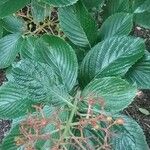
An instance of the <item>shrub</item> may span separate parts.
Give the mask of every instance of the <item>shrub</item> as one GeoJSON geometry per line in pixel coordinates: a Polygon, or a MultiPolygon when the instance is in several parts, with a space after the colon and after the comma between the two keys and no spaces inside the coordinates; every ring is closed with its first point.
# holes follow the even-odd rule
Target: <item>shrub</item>
{"type": "Polygon", "coordinates": [[[17,150],[22,149],[26,150],[69,149],[97,150],[102,149],[129,150],[149,150],[142,130],[138,124],[132,119],[122,114],[122,110],[128,106],[133,100],[137,93],[137,89],[150,89],[150,54],[145,48],[145,41],[139,38],[135,38],[130,34],[134,23],[141,25],[145,27],[150,27],[149,21],[142,18],[149,16],[150,8],[150,4],[149,0],[136,1],[134,0],[106,0],[92,0],[92,2],[88,0],[30,0],[14,0],[4,0],[0,2],[0,37],[0,69],[6,68],[6,74],[8,81],[4,83],[0,88],[0,118],[13,120],[11,130],[6,136],[1,145],[2,150],[17,150]]]}

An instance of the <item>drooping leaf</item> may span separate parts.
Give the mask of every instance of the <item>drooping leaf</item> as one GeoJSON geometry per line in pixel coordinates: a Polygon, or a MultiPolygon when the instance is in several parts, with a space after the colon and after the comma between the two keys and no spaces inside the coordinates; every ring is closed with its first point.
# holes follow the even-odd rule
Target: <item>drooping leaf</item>
{"type": "Polygon", "coordinates": [[[22,46],[22,38],[20,34],[16,33],[8,35],[7,35],[4,37],[0,39],[0,68],[5,68],[9,66],[14,60],[16,56],[19,51],[21,46],[22,46]]]}
{"type": "Polygon", "coordinates": [[[132,17],[133,19],[133,15],[128,13],[117,13],[115,14],[110,16],[102,25],[100,29],[100,35],[101,39],[104,39],[112,37],[112,36],[127,35],[131,32],[133,24],[132,21],[133,23],[132,17]]]}
{"type": "Polygon", "coordinates": [[[62,8],[59,9],[59,13],[60,25],[62,29],[65,34],[75,45],[83,47],[90,47],[95,44],[95,43],[97,39],[97,27],[95,22],[91,16],[88,12],[86,8],[82,3],[80,0],[76,5],[66,7],[62,8]]]}
{"type": "Polygon", "coordinates": [[[106,2],[106,7],[104,9],[104,14],[105,18],[106,18],[112,15],[113,14],[121,12],[128,12],[129,10],[130,5],[129,4],[129,0],[110,0],[106,2]]]}
{"type": "Polygon", "coordinates": [[[145,12],[141,13],[135,14],[134,21],[136,24],[141,26],[145,28],[149,28],[150,30],[150,18],[149,20],[150,16],[150,12],[145,12]]]}
{"type": "Polygon", "coordinates": [[[45,35],[41,37],[39,41],[37,41],[35,52],[35,58],[36,60],[47,64],[52,67],[55,72],[58,76],[61,83],[67,87],[68,91],[70,91],[73,87],[74,86],[76,81],[78,68],[77,59],[74,51],[65,41],[58,37],[45,35]]]}
{"type": "Polygon", "coordinates": [[[143,132],[140,126],[133,120],[126,116],[122,115],[118,115],[115,117],[120,118],[122,118],[123,119],[125,123],[119,127],[113,128],[113,132],[114,132],[112,139],[111,137],[111,142],[110,144],[112,145],[112,149],[117,150],[145,150],[149,150],[149,148],[146,142],[146,140],[143,132]]]}
{"type": "Polygon", "coordinates": [[[24,115],[31,110],[32,110],[32,104],[34,104],[28,96],[28,92],[27,91],[16,84],[14,83],[5,83],[0,89],[0,118],[10,119],[19,117],[24,115]]]}
{"type": "Polygon", "coordinates": [[[0,3],[0,18],[2,18],[15,12],[24,7],[24,6],[30,2],[30,0],[14,0],[16,1],[8,0],[1,0],[0,3]]]}
{"type": "Polygon", "coordinates": [[[150,81],[150,54],[149,52],[145,52],[145,54],[143,58],[141,59],[134,65],[132,66],[134,67],[130,68],[126,75],[126,79],[130,82],[132,83],[136,83],[138,88],[141,89],[149,89],[150,87],[150,83],[149,85],[150,81]]]}
{"type": "Polygon", "coordinates": [[[12,33],[20,32],[21,33],[25,31],[26,29],[26,25],[24,21],[20,18],[19,18],[16,16],[11,15],[9,16],[8,16],[4,18],[3,17],[2,23],[3,21],[3,27],[8,31],[12,33]]]}
{"type": "Polygon", "coordinates": [[[144,55],[145,45],[144,46],[144,41],[139,38],[135,38],[124,36],[122,37],[117,37],[109,38],[97,44],[96,46],[91,49],[84,59],[81,66],[80,75],[81,82],[84,86],[85,85],[95,77],[95,78],[109,76],[124,76],[125,74],[132,65],[139,59],[144,55]]]}
{"type": "MultiPolygon", "coordinates": [[[[142,13],[146,11],[150,11],[150,1],[149,0],[145,0],[139,7],[138,6],[134,12],[135,13],[142,13]]],[[[136,3],[136,2],[135,1],[135,3],[136,3]]]]}
{"type": "Polygon", "coordinates": [[[65,6],[72,5],[78,1],[79,0],[41,0],[44,2],[48,4],[53,6],[60,7],[65,6]]]}
{"type": "Polygon", "coordinates": [[[37,22],[43,22],[46,17],[49,16],[50,16],[51,12],[51,7],[48,5],[42,2],[38,2],[37,0],[32,0],[31,5],[31,11],[33,18],[34,21],[37,22]]]}
{"type": "Polygon", "coordinates": [[[106,77],[102,78],[96,79],[89,83],[85,88],[82,93],[82,97],[86,99],[88,99],[92,97],[98,98],[96,106],[97,104],[98,106],[98,100],[102,98],[105,103],[104,107],[105,111],[113,113],[119,112],[119,111],[124,109],[126,107],[132,102],[134,97],[135,97],[137,91],[135,86],[131,86],[128,82],[122,79],[114,77],[106,77]]]}

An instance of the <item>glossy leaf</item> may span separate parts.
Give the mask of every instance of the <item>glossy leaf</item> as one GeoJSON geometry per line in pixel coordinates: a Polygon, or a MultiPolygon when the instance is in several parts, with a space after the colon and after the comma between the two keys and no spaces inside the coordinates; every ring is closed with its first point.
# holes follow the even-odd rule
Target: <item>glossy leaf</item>
{"type": "Polygon", "coordinates": [[[22,33],[23,32],[26,30],[26,26],[24,20],[22,20],[22,19],[15,16],[9,15],[11,16],[6,16],[8,17],[3,18],[2,23],[3,21],[3,27],[8,31],[13,33],[20,32],[22,33]]]}
{"type": "Polygon", "coordinates": [[[66,92],[66,87],[59,83],[57,77],[54,73],[51,67],[43,63],[32,61],[34,60],[23,60],[19,62],[13,67],[11,75],[13,76],[12,81],[16,83],[17,85],[21,87],[26,91],[28,92],[28,98],[30,98],[33,102],[38,103],[50,103],[54,105],[63,104],[68,104],[72,105],[67,101],[69,100],[67,90],[66,92]]]}
{"type": "Polygon", "coordinates": [[[0,64],[0,68],[5,68],[9,66],[14,60],[15,59],[17,54],[19,51],[22,44],[22,39],[21,35],[16,33],[17,34],[11,34],[4,37],[0,39],[0,61],[1,59],[0,64]]]}
{"type": "Polygon", "coordinates": [[[144,51],[145,47],[144,45],[144,41],[138,38],[135,38],[124,36],[122,37],[117,37],[109,38],[99,43],[89,51],[89,52],[84,59],[81,66],[80,75],[81,82],[84,86],[86,84],[94,78],[110,76],[124,76],[125,74],[132,65],[139,59],[144,55],[144,51]]]}
{"type": "Polygon", "coordinates": [[[27,58],[33,59],[33,56],[35,52],[35,46],[37,38],[38,37],[32,36],[27,36],[29,37],[25,37],[23,40],[21,49],[20,53],[21,57],[22,58],[26,59],[27,58]]]}
{"type": "Polygon", "coordinates": [[[150,54],[149,52],[145,52],[145,54],[143,58],[141,59],[134,65],[132,66],[134,67],[130,68],[126,75],[126,79],[130,82],[132,83],[136,83],[139,89],[150,89],[150,83],[149,85],[150,81],[150,54]]]}
{"type": "Polygon", "coordinates": [[[65,6],[72,5],[78,1],[79,0],[41,0],[44,2],[48,4],[53,6],[60,7],[65,6]]]}
{"type": "Polygon", "coordinates": [[[0,88],[0,118],[10,119],[19,117],[24,115],[31,110],[32,110],[32,106],[34,103],[29,99],[27,91],[16,84],[14,83],[8,83],[4,85],[0,88]]]}
{"type": "Polygon", "coordinates": [[[101,39],[104,39],[109,38],[115,36],[123,35],[127,35],[131,32],[133,24],[132,22],[133,22],[132,18],[134,17],[130,14],[126,13],[117,13],[113,15],[108,18],[102,25],[100,29],[100,35],[101,39]]]}
{"type": "Polygon", "coordinates": [[[90,47],[95,44],[95,43],[97,39],[97,27],[95,22],[91,16],[88,12],[86,8],[82,3],[80,0],[76,5],[66,7],[62,8],[59,9],[59,13],[60,25],[62,29],[65,34],[75,45],[83,47],[90,47]]]}
{"type": "MultiPolygon", "coordinates": [[[[106,77],[104,78],[96,79],[89,83],[85,88],[82,93],[82,97],[85,98],[90,99],[88,98],[93,97],[91,96],[98,98],[96,99],[103,99],[103,100],[105,103],[104,107],[105,111],[112,113],[114,113],[118,112],[126,107],[132,102],[134,97],[135,97],[137,91],[135,86],[131,86],[129,83],[122,79],[114,77],[106,77]]],[[[98,104],[98,100],[97,101],[97,106],[98,104]]]]}
{"type": "Polygon", "coordinates": [[[47,64],[52,67],[55,72],[58,76],[61,83],[66,86],[66,88],[70,91],[73,87],[75,84],[77,78],[77,74],[78,68],[77,59],[74,51],[65,41],[58,37],[54,36],[44,35],[45,36],[41,37],[39,41],[37,41],[35,52],[35,58],[36,60],[47,64]]]}
{"type": "Polygon", "coordinates": [[[31,11],[33,18],[34,21],[37,22],[43,22],[46,17],[49,16],[50,16],[51,12],[51,7],[48,5],[42,2],[38,2],[37,0],[32,0],[31,5],[31,11]]]}
{"type": "Polygon", "coordinates": [[[117,118],[121,118],[123,119],[125,123],[119,127],[114,129],[113,133],[114,132],[113,136],[111,140],[112,140],[111,144],[113,149],[116,150],[145,150],[149,150],[149,148],[146,142],[146,140],[143,132],[140,126],[133,120],[126,116],[120,115],[118,115],[117,118]]]}
{"type": "Polygon", "coordinates": [[[1,0],[0,3],[0,18],[2,18],[15,12],[24,7],[24,6],[30,2],[30,0],[14,0],[16,1],[8,0],[1,0]]]}

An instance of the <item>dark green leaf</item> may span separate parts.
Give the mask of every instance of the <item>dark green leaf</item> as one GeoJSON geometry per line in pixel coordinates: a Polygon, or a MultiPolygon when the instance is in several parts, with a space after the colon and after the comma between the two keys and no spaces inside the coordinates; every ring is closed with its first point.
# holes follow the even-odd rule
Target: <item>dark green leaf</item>
{"type": "Polygon", "coordinates": [[[2,20],[0,20],[0,39],[3,35],[3,29],[2,24],[2,20]]]}
{"type": "MultiPolygon", "coordinates": [[[[119,111],[124,109],[126,107],[132,102],[134,97],[135,97],[136,93],[136,87],[130,85],[129,83],[122,79],[114,77],[106,77],[104,78],[96,79],[88,84],[85,88],[82,93],[82,97],[88,99],[93,96],[94,97],[101,99],[103,99],[105,103],[104,110],[105,108],[105,111],[113,113],[119,112],[119,111]]],[[[98,101],[97,99],[97,103],[98,105],[98,101]]]]}
{"type": "Polygon", "coordinates": [[[133,12],[136,13],[142,13],[146,11],[150,11],[150,0],[146,0],[133,12]]]}
{"type": "Polygon", "coordinates": [[[139,38],[135,38],[124,36],[122,37],[115,37],[107,39],[102,42],[99,43],[94,47],[89,52],[84,59],[81,66],[80,76],[81,82],[84,86],[86,84],[94,78],[109,76],[124,76],[124,75],[133,64],[144,55],[145,45],[144,46],[144,41],[139,38]]]}
{"type": "Polygon", "coordinates": [[[134,21],[135,23],[145,28],[150,28],[150,18],[149,20],[150,16],[150,12],[142,12],[144,13],[135,14],[134,21]]]}
{"type": "Polygon", "coordinates": [[[145,52],[145,53],[144,57],[140,60],[134,65],[132,66],[134,67],[130,68],[126,75],[126,79],[130,82],[132,83],[136,83],[139,89],[150,89],[150,83],[149,85],[150,81],[150,54],[149,52],[145,52]]]}
{"type": "Polygon", "coordinates": [[[106,7],[104,9],[104,14],[105,18],[113,14],[121,12],[128,12],[129,10],[129,0],[108,0],[106,3],[106,7]]]}
{"type": "Polygon", "coordinates": [[[73,87],[75,84],[77,78],[77,74],[78,68],[77,59],[74,51],[65,41],[58,37],[54,36],[43,35],[45,36],[41,37],[39,41],[37,41],[35,52],[36,61],[37,60],[47,64],[52,67],[55,72],[58,76],[60,80],[61,83],[67,87],[68,91],[70,91],[73,87]]]}
{"type": "Polygon", "coordinates": [[[32,61],[34,60],[23,60],[14,65],[14,66],[12,70],[12,74],[13,78],[11,80],[28,92],[28,98],[30,98],[33,102],[38,103],[48,103],[56,105],[61,104],[68,104],[73,105],[68,102],[69,99],[68,94],[65,87],[61,84],[58,81],[57,77],[50,66],[43,63],[32,61]]]}
{"type": "Polygon", "coordinates": [[[17,32],[21,32],[21,33],[25,31],[26,29],[26,25],[24,21],[24,20],[21,19],[21,18],[11,15],[9,16],[8,16],[4,18],[3,18],[2,22],[3,20],[3,27],[8,31],[13,33],[17,32]]]}
{"type": "Polygon", "coordinates": [[[25,6],[27,4],[31,1],[29,0],[13,0],[15,1],[11,0],[1,0],[0,3],[0,18],[2,18],[13,13],[14,13],[25,6]]]}
{"type": "Polygon", "coordinates": [[[9,119],[16,118],[24,115],[32,109],[32,104],[35,104],[29,99],[27,91],[14,83],[5,83],[0,89],[0,118],[4,118],[9,119]]]}
{"type": "Polygon", "coordinates": [[[46,17],[49,16],[50,16],[51,12],[51,7],[48,5],[44,3],[40,2],[37,0],[32,0],[31,5],[31,11],[33,18],[34,21],[37,22],[43,22],[46,17]]]}
{"type": "Polygon", "coordinates": [[[95,22],[88,12],[85,7],[80,0],[76,5],[66,7],[62,8],[59,9],[59,14],[60,24],[62,29],[65,34],[75,45],[85,47],[90,47],[95,44],[95,43],[97,39],[97,27],[95,22]]]}
{"type": "Polygon", "coordinates": [[[92,8],[98,8],[103,6],[105,0],[93,0],[91,1],[87,0],[83,0],[83,2],[88,10],[92,10],[92,8]]]}
{"type": "Polygon", "coordinates": [[[131,22],[133,22],[132,17],[133,19],[133,15],[126,13],[117,13],[113,15],[108,18],[102,25],[100,31],[100,35],[101,39],[105,39],[113,36],[126,35],[127,35],[131,32],[133,23],[131,22]]]}
{"type": "Polygon", "coordinates": [[[132,12],[133,14],[135,10],[142,5],[143,5],[143,3],[147,0],[130,0],[131,13],[132,12]]]}
{"type": "Polygon", "coordinates": [[[12,34],[8,35],[0,39],[0,68],[5,68],[9,66],[14,60],[22,45],[22,38],[20,34],[12,34]]]}
{"type": "MultiPolygon", "coordinates": [[[[117,150],[149,150],[144,134],[141,128],[135,121],[131,119],[126,116],[120,115],[118,115],[117,118],[122,118],[125,122],[122,127],[121,125],[120,128],[116,128],[116,131],[113,131],[114,132],[113,136],[111,140],[112,149],[117,150]]],[[[115,130],[115,128],[113,129],[115,130]]]]}
{"type": "Polygon", "coordinates": [[[20,52],[21,58],[25,58],[23,59],[28,58],[33,59],[33,57],[35,50],[35,45],[37,38],[38,37],[32,36],[27,36],[29,37],[25,37],[22,43],[21,51],[20,52]]]}
{"type": "Polygon", "coordinates": [[[24,149],[18,148],[21,146],[17,146],[15,142],[16,139],[19,138],[20,134],[21,136],[19,129],[19,125],[16,125],[5,138],[2,144],[2,149],[0,150],[22,150],[24,149]]]}
{"type": "Polygon", "coordinates": [[[78,1],[79,0],[43,0],[41,1],[45,2],[50,5],[60,7],[65,6],[72,5],[78,1]]]}

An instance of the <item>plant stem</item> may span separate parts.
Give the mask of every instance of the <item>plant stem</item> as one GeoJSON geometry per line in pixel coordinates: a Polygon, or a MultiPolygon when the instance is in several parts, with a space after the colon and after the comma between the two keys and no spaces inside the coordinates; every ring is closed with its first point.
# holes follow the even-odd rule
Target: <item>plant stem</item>
{"type": "Polygon", "coordinates": [[[61,139],[62,139],[62,140],[66,138],[66,135],[67,137],[69,132],[71,125],[72,127],[72,121],[77,109],[76,105],[77,107],[77,101],[79,100],[75,99],[74,105],[72,106],[74,106],[71,112],[69,119],[67,123],[64,131],[61,139]]]}

